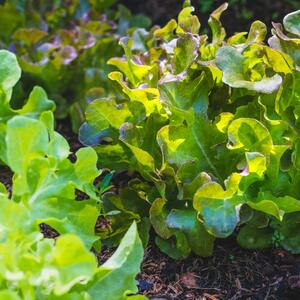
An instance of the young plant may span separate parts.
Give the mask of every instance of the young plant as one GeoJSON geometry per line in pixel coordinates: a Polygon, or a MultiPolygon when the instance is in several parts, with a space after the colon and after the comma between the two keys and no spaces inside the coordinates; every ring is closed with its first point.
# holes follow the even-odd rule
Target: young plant
{"type": "Polygon", "coordinates": [[[150,32],[138,31],[120,41],[126,56],[111,59],[107,62],[119,69],[108,76],[121,88],[124,97],[98,99],[90,103],[86,112],[86,123],[80,128],[80,140],[87,145],[95,146],[103,165],[120,171],[125,170],[138,172],[144,180],[134,179],[125,190],[118,195],[108,194],[103,203],[109,215],[109,210],[114,211],[113,220],[116,234],[128,227],[128,219],[145,220],[149,217],[152,226],[157,234],[156,242],[163,251],[175,258],[185,258],[191,251],[204,257],[212,254],[214,238],[228,238],[238,227],[238,241],[243,247],[258,248],[272,245],[274,230],[281,233],[280,245],[295,253],[299,253],[300,241],[295,233],[300,215],[298,161],[299,69],[297,40],[299,23],[299,11],[288,15],[284,20],[284,25],[289,34],[284,36],[280,26],[275,24],[274,37],[270,39],[270,47],[264,43],[267,32],[266,25],[259,21],[253,22],[248,33],[238,33],[226,39],[226,33],[220,21],[221,14],[227,7],[226,3],[212,13],[208,22],[211,29],[211,39],[199,33],[200,23],[187,0],[177,20],[171,20],[164,28],[154,27],[150,32]]]}
{"type": "MultiPolygon", "coordinates": [[[[21,75],[15,55],[1,49],[0,54],[1,135],[1,159],[14,173],[10,193],[1,182],[0,190],[0,299],[83,299],[114,299],[118,300],[133,299],[145,299],[145,297],[132,295],[137,291],[135,280],[143,255],[143,250],[135,222],[131,225],[115,253],[109,260],[99,267],[95,256],[90,251],[91,247],[99,245],[99,237],[95,233],[95,227],[101,208],[101,200],[94,182],[101,172],[97,167],[97,153],[91,148],[82,148],[76,152],[76,162],[69,161],[70,148],[65,138],[54,130],[54,120],[52,110],[54,106],[41,88],[35,88],[24,107],[18,110],[12,109],[9,104],[12,89],[21,75]],[[61,235],[56,240],[43,237],[38,228],[41,223],[47,223],[61,235]],[[75,191],[85,192],[88,199],[77,202],[75,191]]],[[[100,187],[99,194],[104,191],[100,187]]],[[[103,188],[108,186],[104,183],[103,188]]]]}
{"type": "Polygon", "coordinates": [[[39,232],[31,212],[23,203],[16,203],[8,199],[4,191],[5,187],[1,186],[0,215],[1,234],[0,249],[0,299],[8,299],[17,300],[26,299],[30,300],[39,299],[112,299],[120,300],[131,299],[146,299],[146,297],[130,295],[137,290],[135,282],[135,276],[138,271],[143,254],[143,248],[137,232],[136,225],[132,224],[113,256],[102,265],[98,266],[96,258],[84,244],[78,235],[71,233],[61,235],[55,240],[46,238],[39,232]],[[118,286],[114,283],[118,281],[118,286]]]}

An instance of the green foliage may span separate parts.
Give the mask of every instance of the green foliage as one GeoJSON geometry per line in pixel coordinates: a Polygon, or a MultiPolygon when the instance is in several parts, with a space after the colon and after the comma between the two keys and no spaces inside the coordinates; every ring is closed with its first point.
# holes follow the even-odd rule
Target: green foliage
{"type": "Polygon", "coordinates": [[[116,1],[85,0],[81,1],[73,0],[46,1],[42,0],[31,1],[6,1],[0,8],[0,48],[8,49],[16,54],[19,62],[24,73],[18,87],[18,92],[14,97],[15,103],[22,103],[24,94],[28,93],[35,84],[41,85],[57,104],[56,116],[61,118],[70,114],[74,130],[77,130],[84,120],[84,109],[91,100],[115,94],[114,86],[107,80],[107,75],[112,69],[105,62],[113,56],[121,55],[121,49],[118,45],[118,39],[138,26],[149,26],[149,20],[142,16],[133,16],[126,8],[121,6],[115,12],[108,8],[116,1]]]}
{"type": "Polygon", "coordinates": [[[2,161],[14,172],[11,189],[9,193],[1,182],[0,187],[0,299],[116,299],[121,300],[130,299],[132,294],[137,292],[135,277],[139,270],[143,254],[142,242],[139,238],[136,223],[132,224],[123,238],[115,254],[103,265],[99,267],[95,255],[89,250],[94,246],[99,245],[99,237],[95,232],[95,225],[102,209],[101,194],[107,189],[109,178],[100,184],[99,189],[94,185],[95,179],[102,173],[97,167],[97,153],[89,147],[79,149],[76,153],[76,162],[69,160],[70,148],[64,137],[54,130],[54,119],[53,115],[54,103],[48,100],[43,88],[35,87],[22,109],[13,109],[10,105],[10,97],[14,86],[20,78],[21,72],[15,55],[5,50],[0,50],[0,76],[1,114],[0,151],[2,161]],[[56,240],[43,237],[38,228],[42,222],[59,232],[59,236],[56,240]],[[87,199],[77,202],[76,191],[84,193],[87,199]]]}
{"type": "MultiPolygon", "coordinates": [[[[16,59],[15,55],[5,50],[0,50],[0,121],[0,157],[1,161],[7,163],[7,150],[6,152],[7,145],[5,141],[8,121],[15,116],[21,116],[36,119],[40,117],[44,112],[49,111],[49,113],[55,109],[55,105],[53,101],[49,100],[44,90],[37,86],[31,92],[28,99],[22,107],[18,109],[14,109],[11,105],[11,97],[13,88],[19,80],[21,75],[21,70],[16,59]]],[[[21,158],[17,157],[12,156],[12,160],[16,159],[17,160],[21,158]]],[[[22,140],[22,136],[18,137],[22,140]]]]}
{"type": "Polygon", "coordinates": [[[266,25],[259,21],[254,22],[247,33],[238,33],[228,38],[220,20],[221,14],[227,7],[226,3],[212,13],[208,22],[212,32],[212,38],[199,34],[200,22],[192,13],[194,9],[186,2],[177,20],[171,20],[164,28],[154,27],[149,32],[143,31],[138,39],[134,35],[121,39],[120,43],[124,49],[125,55],[108,61],[118,69],[108,75],[119,87],[122,97],[96,100],[89,105],[86,112],[86,123],[80,128],[80,140],[87,145],[94,146],[99,155],[102,166],[124,171],[137,172],[143,177],[143,181],[135,179],[129,183],[130,194],[114,195],[110,193],[106,198],[105,213],[111,218],[113,231],[103,236],[116,239],[133,218],[142,223],[148,216],[157,235],[156,241],[160,248],[174,258],[184,258],[191,252],[204,256],[212,254],[214,239],[230,236],[236,229],[240,229],[237,240],[243,246],[249,248],[261,248],[273,245],[275,235],[277,244],[295,253],[300,253],[296,233],[299,208],[299,108],[300,92],[299,53],[300,49],[299,10],[285,17],[283,25],[275,24],[268,46],[265,42],[267,30],[266,25]]]}
{"type": "Polygon", "coordinates": [[[225,238],[237,232],[237,243],[246,248],[282,247],[294,253],[300,253],[299,225],[300,221],[300,138],[300,10],[284,17],[283,25],[274,23],[271,38],[265,43],[267,29],[264,23],[256,20],[247,31],[228,37],[220,19],[227,6],[227,2],[211,13],[208,23],[211,30],[211,38],[200,33],[201,24],[188,0],[176,20],[171,20],[162,28],[156,26],[148,31],[140,27],[147,27],[148,19],[133,15],[122,6],[115,12],[107,9],[116,1],[45,1],[6,1],[0,8],[0,25],[6,29],[0,32],[1,47],[12,49],[16,54],[0,49],[0,160],[13,171],[11,191],[0,183],[0,299],[146,299],[133,294],[137,292],[135,279],[143,256],[143,246],[147,245],[151,226],[156,234],[155,240],[160,249],[175,259],[184,259],[191,253],[205,257],[212,255],[215,238],[225,238]],[[86,121],[80,128],[80,141],[88,147],[79,149],[71,161],[69,144],[64,137],[54,130],[54,103],[40,86],[35,86],[29,94],[33,82],[41,83],[57,102],[60,116],[68,111],[72,114],[74,129],[83,121],[82,110],[89,103],[85,115],[86,121]],[[94,184],[100,173],[97,163],[102,167],[134,175],[126,186],[112,192],[109,184],[114,172],[107,174],[99,185],[94,184]],[[108,261],[99,267],[91,248],[99,250],[102,242],[119,248],[108,261]],[[59,233],[56,239],[45,238],[38,228],[43,222],[59,233]],[[112,225],[105,228],[95,228],[99,215],[105,216],[112,225]],[[84,194],[84,200],[77,200],[77,192],[84,194]],[[70,108],[62,103],[74,100],[70,108]],[[20,64],[26,75],[22,80],[20,64]],[[23,102],[23,96],[28,93],[28,100],[23,102]],[[125,56],[118,57],[122,48],[125,56]]]}
{"type": "Polygon", "coordinates": [[[0,299],[116,299],[120,300],[131,299],[130,293],[138,291],[135,284],[135,276],[139,269],[139,264],[142,258],[143,249],[137,233],[136,225],[132,224],[114,255],[102,265],[98,267],[96,258],[84,244],[77,234],[69,233],[61,235],[56,240],[46,238],[39,232],[29,209],[21,203],[15,203],[2,196],[0,203],[1,236],[0,249],[1,260],[0,265],[0,299]],[[114,284],[118,279],[118,285],[114,284]]]}

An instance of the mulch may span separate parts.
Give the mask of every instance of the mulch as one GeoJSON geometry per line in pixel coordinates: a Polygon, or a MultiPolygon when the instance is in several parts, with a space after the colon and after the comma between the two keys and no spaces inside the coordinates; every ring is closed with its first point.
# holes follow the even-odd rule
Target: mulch
{"type": "MultiPolygon", "coordinates": [[[[281,249],[266,249],[262,251],[251,251],[240,248],[233,237],[217,241],[213,256],[206,258],[193,255],[184,260],[176,261],[161,252],[152,241],[146,249],[140,273],[137,278],[139,293],[145,295],[152,300],[272,300],[293,300],[299,299],[300,291],[300,255],[294,255],[281,249]]],[[[100,265],[104,263],[115,251],[104,246],[101,252],[96,254],[100,265]]]]}
{"type": "Polygon", "coordinates": [[[140,292],[153,300],[185,299],[196,300],[215,300],[224,299],[229,300],[245,299],[257,300],[274,299],[278,300],[299,299],[300,285],[300,256],[290,254],[280,249],[269,249],[262,251],[250,251],[242,249],[238,246],[233,238],[217,241],[213,257],[205,258],[192,256],[185,260],[181,261],[175,261],[162,254],[155,245],[151,245],[146,249],[141,271],[138,277],[140,292]]]}

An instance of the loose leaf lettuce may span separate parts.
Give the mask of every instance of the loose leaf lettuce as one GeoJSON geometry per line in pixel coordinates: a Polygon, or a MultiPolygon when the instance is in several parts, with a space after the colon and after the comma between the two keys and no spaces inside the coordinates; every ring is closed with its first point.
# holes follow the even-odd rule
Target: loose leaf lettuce
{"type": "MultiPolygon", "coordinates": [[[[97,154],[92,148],[82,148],[76,152],[76,162],[71,162],[69,158],[70,150],[68,143],[60,134],[54,131],[54,118],[51,110],[47,110],[45,103],[53,104],[41,89],[36,88],[23,108],[19,110],[10,109],[9,102],[4,102],[7,106],[7,116],[3,110],[1,139],[3,160],[14,174],[11,192],[7,191],[4,185],[0,183],[0,295],[2,299],[99,299],[99,295],[116,299],[127,299],[138,290],[134,279],[139,269],[143,254],[142,242],[139,238],[136,223],[132,224],[113,257],[102,266],[98,267],[96,256],[89,250],[100,239],[95,233],[95,227],[101,208],[100,195],[93,183],[101,172],[97,167],[97,154]],[[56,239],[45,238],[39,230],[40,223],[47,223],[60,234],[56,239]],[[77,202],[75,191],[80,191],[86,194],[88,199],[77,202]],[[115,277],[120,284],[114,285],[115,277]]],[[[7,84],[7,79],[12,76],[8,71],[7,62],[15,62],[18,68],[15,56],[6,51],[2,51],[4,62],[2,66],[3,96],[10,98],[12,86],[7,84]]]]}
{"type": "MultiPolygon", "coordinates": [[[[1,3],[0,8],[0,25],[2,29],[0,36],[0,47],[11,51],[15,53],[23,71],[23,76],[18,86],[19,93],[14,95],[14,101],[22,103],[23,99],[23,94],[27,94],[36,84],[41,85],[57,104],[58,108],[56,112],[56,117],[65,117],[68,113],[71,117],[73,128],[76,132],[84,120],[83,112],[89,102],[97,98],[117,94],[113,86],[107,79],[107,74],[113,69],[105,63],[111,56],[121,55],[121,49],[118,45],[119,38],[132,31],[137,27],[148,27],[150,22],[147,17],[140,15],[134,16],[124,7],[120,5],[117,9],[107,9],[116,1],[112,0],[100,1],[87,0],[79,1],[75,0],[69,1],[63,0],[48,2],[42,0],[30,1],[13,1],[1,3]]],[[[12,77],[3,82],[7,89],[13,84],[12,77]]],[[[11,64],[11,74],[17,78],[19,73],[14,71],[14,64],[11,64]]]]}
{"type": "Polygon", "coordinates": [[[9,166],[15,174],[13,179],[12,198],[14,201],[21,202],[29,206],[31,210],[35,212],[33,215],[39,223],[48,220],[50,225],[60,232],[76,232],[85,242],[87,247],[91,247],[97,239],[94,235],[94,226],[98,217],[99,209],[96,204],[97,196],[93,184],[94,180],[100,173],[96,167],[97,158],[93,149],[89,148],[85,148],[81,149],[76,153],[77,159],[75,163],[71,163],[68,158],[69,152],[68,144],[64,142],[62,137],[54,133],[50,134],[47,128],[42,121],[21,116],[17,116],[8,121],[7,127],[6,141],[7,149],[7,162],[9,166]],[[75,193],[75,189],[81,190],[90,196],[90,202],[74,203],[75,193]],[[58,205],[61,210],[56,210],[58,205]],[[86,212],[89,217],[84,217],[86,212]],[[48,138],[52,135],[53,139],[48,138]],[[59,142],[54,140],[58,138],[59,142]],[[53,147],[56,147],[55,152],[53,147]]]}
{"type": "MultiPolygon", "coordinates": [[[[205,256],[212,254],[214,237],[224,238],[239,230],[237,241],[246,248],[282,246],[298,254],[297,238],[293,239],[296,228],[288,218],[299,211],[300,194],[298,187],[300,182],[299,169],[300,96],[299,49],[299,12],[292,13],[285,17],[283,25],[275,24],[268,46],[265,41],[267,28],[263,22],[255,21],[247,32],[238,33],[228,38],[220,20],[222,12],[228,8],[226,3],[212,13],[208,22],[212,32],[212,39],[199,33],[200,22],[193,14],[194,8],[186,1],[177,21],[171,20],[162,28],[156,27],[141,35],[143,43],[134,34],[120,40],[126,55],[109,60],[120,72],[112,72],[109,76],[118,86],[122,98],[96,100],[89,104],[86,114],[87,121],[80,130],[80,141],[95,147],[103,166],[113,168],[118,172],[138,173],[149,188],[145,189],[140,185],[131,186],[148,204],[150,221],[157,235],[156,241],[161,250],[177,259],[186,257],[192,252],[205,256]],[[292,241],[288,240],[290,231],[292,241]]],[[[115,213],[116,203],[123,204],[120,215],[111,219],[113,223],[111,237],[115,237],[127,227],[129,219],[144,220],[145,212],[131,207],[123,196],[109,194],[105,207],[106,215],[115,213]]],[[[105,238],[110,238],[106,231],[105,238]]]]}
{"type": "Polygon", "coordinates": [[[7,299],[103,299],[108,297],[112,299],[129,299],[127,295],[137,291],[134,278],[139,269],[143,251],[141,243],[137,233],[137,229],[135,223],[131,226],[114,255],[99,268],[95,256],[85,246],[81,239],[75,234],[66,234],[59,236],[56,240],[45,238],[37,229],[31,216],[31,211],[21,203],[16,203],[7,199],[1,199],[0,204],[1,212],[1,233],[0,252],[1,256],[0,265],[0,297],[7,299]],[[119,285],[113,284],[117,278],[119,285]]]}

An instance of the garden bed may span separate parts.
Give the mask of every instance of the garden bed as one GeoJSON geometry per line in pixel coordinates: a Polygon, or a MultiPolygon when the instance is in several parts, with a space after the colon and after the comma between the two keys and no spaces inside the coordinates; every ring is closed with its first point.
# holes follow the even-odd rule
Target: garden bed
{"type": "Polygon", "coordinates": [[[256,2],[230,0],[229,4],[216,1],[155,1],[73,0],[45,1],[0,1],[0,26],[6,29],[0,33],[0,282],[0,299],[23,300],[177,300],[297,299],[300,291],[300,58],[300,11],[293,0],[287,5],[274,1],[264,1],[271,9],[266,10],[256,2]],[[240,27],[248,32],[234,33],[240,27]]]}
{"type": "MultiPolygon", "coordinates": [[[[154,233],[151,232],[150,244],[145,251],[140,273],[137,277],[139,292],[153,300],[201,300],[236,300],[240,299],[255,300],[283,300],[296,299],[300,292],[300,255],[294,255],[282,249],[267,249],[260,251],[254,251],[243,249],[236,243],[235,236],[217,241],[213,256],[207,258],[191,255],[188,259],[175,261],[160,251],[153,240],[154,233]]],[[[67,138],[71,147],[72,151],[76,151],[82,146],[71,129],[70,121],[66,119],[58,123],[57,130],[67,138]]],[[[101,253],[96,254],[100,265],[113,255],[114,250],[103,246],[101,253]]],[[[4,182],[10,183],[10,172],[5,172],[4,182]]],[[[54,232],[46,228],[45,234],[50,237],[56,236],[54,232]]],[[[114,189],[119,190],[116,181],[114,189]]],[[[101,225],[106,226],[104,219],[101,225]]],[[[122,181],[121,185],[127,184],[122,181]]]]}
{"type": "MultiPolygon", "coordinates": [[[[273,299],[280,300],[296,299],[300,292],[300,255],[294,255],[282,249],[267,249],[260,251],[252,251],[243,249],[237,244],[234,236],[216,242],[213,255],[208,258],[203,258],[193,255],[184,260],[174,260],[161,252],[155,244],[153,239],[154,235],[151,231],[150,243],[145,250],[141,271],[137,277],[139,292],[153,300],[182,300],[186,299],[193,300],[216,300],[227,299],[236,300],[240,299],[257,300],[273,299]]],[[[73,152],[82,147],[76,136],[72,131],[70,121],[66,119],[57,123],[57,131],[64,135],[67,139],[73,152]]],[[[8,190],[11,190],[11,171],[6,167],[1,167],[0,181],[4,183],[8,190]]],[[[114,254],[114,249],[110,249],[104,246],[100,253],[96,253],[100,265],[114,254]]],[[[47,238],[55,238],[59,235],[55,230],[45,224],[41,224],[41,231],[47,238]]],[[[100,219],[96,226],[107,226],[105,219],[100,219]]],[[[117,181],[113,190],[118,190],[117,181]]],[[[126,184],[122,180],[121,185],[126,184]]]]}
{"type": "MultiPolygon", "coordinates": [[[[203,258],[193,255],[187,259],[175,261],[160,251],[152,239],[149,246],[145,249],[144,258],[140,273],[137,277],[139,292],[153,300],[201,300],[219,300],[224,299],[236,300],[240,299],[257,300],[273,299],[280,300],[296,299],[300,292],[300,255],[293,255],[283,249],[266,249],[262,251],[253,251],[242,249],[236,242],[234,236],[228,239],[220,240],[216,243],[213,257],[203,258]]],[[[76,152],[81,146],[76,136],[70,129],[70,122],[66,120],[58,123],[57,130],[67,136],[72,150],[76,152]]],[[[97,257],[100,264],[106,261],[115,250],[104,247],[97,257]]],[[[46,231],[46,233],[53,237],[53,231],[46,231]]],[[[6,182],[10,182],[8,176],[6,182]]]]}

